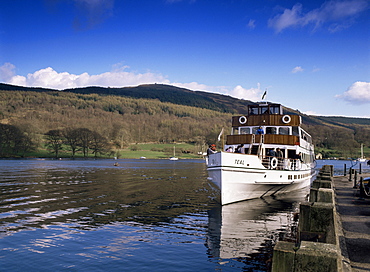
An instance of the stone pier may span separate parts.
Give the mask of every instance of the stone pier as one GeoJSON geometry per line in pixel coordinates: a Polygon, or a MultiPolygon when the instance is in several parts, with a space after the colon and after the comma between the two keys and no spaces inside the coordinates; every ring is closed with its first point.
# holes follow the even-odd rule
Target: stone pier
{"type": "Polygon", "coordinates": [[[272,272],[276,272],[337,271],[370,271],[370,199],[365,198],[358,196],[359,190],[353,186],[354,182],[349,181],[347,177],[333,177],[333,166],[325,165],[320,171],[310,190],[310,197],[308,202],[301,203],[300,208],[298,234],[299,240],[295,243],[281,241],[277,243],[274,249],[272,268],[272,272]]]}

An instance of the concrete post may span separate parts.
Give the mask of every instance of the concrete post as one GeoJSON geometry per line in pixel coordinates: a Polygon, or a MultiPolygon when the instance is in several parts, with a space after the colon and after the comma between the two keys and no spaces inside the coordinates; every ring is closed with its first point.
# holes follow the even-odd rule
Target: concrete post
{"type": "Polygon", "coordinates": [[[294,271],[295,256],[297,248],[296,248],[294,243],[284,241],[280,241],[275,245],[273,253],[272,269],[272,272],[294,272],[295,270],[294,271]]]}
{"type": "Polygon", "coordinates": [[[318,272],[339,271],[337,262],[338,254],[336,246],[331,244],[310,242],[302,241],[301,245],[299,249],[296,254],[295,269],[294,271],[298,272],[302,272],[313,271],[318,272]]]}

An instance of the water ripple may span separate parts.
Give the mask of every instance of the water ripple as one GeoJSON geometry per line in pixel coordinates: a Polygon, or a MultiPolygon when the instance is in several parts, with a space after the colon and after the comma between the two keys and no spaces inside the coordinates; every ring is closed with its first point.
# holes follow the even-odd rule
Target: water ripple
{"type": "Polygon", "coordinates": [[[291,212],[285,210],[292,207],[291,202],[254,203],[253,208],[235,206],[238,211],[246,210],[239,219],[240,213],[222,208],[213,200],[215,191],[208,180],[204,162],[200,160],[179,161],[175,163],[163,160],[120,160],[119,167],[114,166],[112,160],[85,161],[81,160],[0,160],[0,231],[2,267],[4,271],[38,271],[64,270],[87,271],[130,271],[249,271],[250,267],[260,267],[255,271],[262,271],[267,267],[264,261],[269,256],[265,252],[286,229],[290,220],[278,220],[289,216],[291,212]],[[229,252],[233,256],[221,256],[229,252]],[[252,254],[259,255],[251,259],[252,254]]]}

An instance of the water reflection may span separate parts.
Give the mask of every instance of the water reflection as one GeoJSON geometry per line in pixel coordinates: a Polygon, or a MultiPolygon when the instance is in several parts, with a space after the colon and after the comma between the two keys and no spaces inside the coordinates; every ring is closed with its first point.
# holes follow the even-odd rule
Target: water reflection
{"type": "Polygon", "coordinates": [[[262,248],[275,243],[278,239],[282,239],[281,235],[295,235],[291,232],[291,228],[295,226],[297,222],[293,222],[295,213],[298,209],[298,203],[307,199],[308,189],[306,188],[293,194],[270,197],[262,199],[255,199],[227,205],[215,207],[209,211],[209,220],[207,245],[212,256],[218,257],[224,259],[237,258],[250,256],[255,253],[260,253],[262,248]]]}

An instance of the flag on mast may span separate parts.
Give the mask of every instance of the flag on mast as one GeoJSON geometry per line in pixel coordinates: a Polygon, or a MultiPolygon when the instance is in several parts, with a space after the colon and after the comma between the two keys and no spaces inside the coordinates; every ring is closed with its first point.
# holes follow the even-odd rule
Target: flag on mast
{"type": "Polygon", "coordinates": [[[267,90],[265,90],[262,96],[262,101],[264,99],[267,93],[267,90]]]}
{"type": "Polygon", "coordinates": [[[221,141],[221,136],[223,135],[224,129],[223,127],[219,135],[218,136],[218,141],[221,141]]]}

